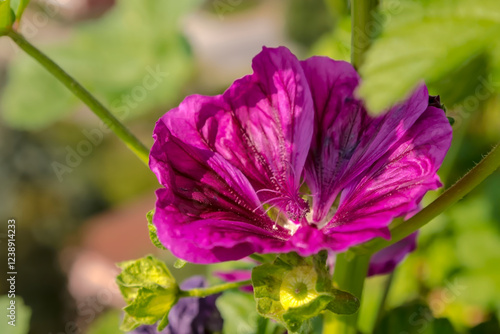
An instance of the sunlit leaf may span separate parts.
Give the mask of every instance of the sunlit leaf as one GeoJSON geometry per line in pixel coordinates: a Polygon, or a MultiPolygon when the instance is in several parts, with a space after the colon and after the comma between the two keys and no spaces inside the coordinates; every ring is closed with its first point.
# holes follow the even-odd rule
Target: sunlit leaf
{"type": "Polygon", "coordinates": [[[378,113],[407,96],[423,78],[429,83],[441,80],[456,68],[484,52],[488,52],[500,33],[500,7],[496,0],[466,0],[454,1],[440,0],[427,5],[416,2],[396,15],[389,13],[390,22],[368,52],[366,59],[360,70],[363,80],[358,92],[360,97],[365,98],[368,109],[372,112],[378,113]]]}

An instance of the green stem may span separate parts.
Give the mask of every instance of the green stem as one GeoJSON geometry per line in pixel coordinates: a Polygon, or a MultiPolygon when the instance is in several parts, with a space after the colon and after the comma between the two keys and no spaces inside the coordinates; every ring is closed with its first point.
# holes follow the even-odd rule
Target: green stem
{"type": "Polygon", "coordinates": [[[364,60],[365,54],[372,42],[373,34],[375,33],[374,28],[371,24],[374,20],[374,15],[376,12],[379,4],[379,0],[352,0],[351,3],[351,64],[357,69],[360,67],[364,60]]]}
{"type": "MultiPolygon", "coordinates": [[[[333,279],[335,285],[340,289],[351,293],[361,300],[364,283],[367,274],[370,259],[370,255],[358,255],[348,251],[347,253],[337,254],[333,279]]],[[[323,326],[323,333],[326,334],[334,333],[339,334],[353,334],[357,333],[357,322],[359,311],[352,315],[334,315],[331,313],[326,313],[326,320],[323,326]]]]}
{"type": "Polygon", "coordinates": [[[210,287],[204,288],[197,288],[189,290],[180,290],[180,298],[187,297],[206,297],[210,295],[216,294],[231,289],[233,289],[252,284],[252,280],[247,280],[243,281],[235,282],[230,282],[210,287]]]}
{"type": "Polygon", "coordinates": [[[460,200],[482,182],[500,166],[500,143],[477,165],[456,183],[447,190],[433,202],[407,221],[391,229],[391,240],[387,240],[378,238],[350,249],[359,254],[372,254],[399,241],[408,236],[422,227],[444,211],[460,200]]]}
{"type": "Polygon", "coordinates": [[[6,33],[18,46],[39,63],[57,79],[63,84],[76,96],[90,108],[128,147],[147,165],[148,163],[149,150],[100,102],[78,82],[68,74],[58,65],[25,39],[23,36],[14,31],[10,30],[6,33]]]}

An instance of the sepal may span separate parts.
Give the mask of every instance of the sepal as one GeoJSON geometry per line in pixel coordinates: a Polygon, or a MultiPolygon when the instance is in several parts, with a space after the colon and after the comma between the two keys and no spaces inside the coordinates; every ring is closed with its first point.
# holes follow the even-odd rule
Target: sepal
{"type": "Polygon", "coordinates": [[[165,264],[151,255],[137,260],[122,262],[117,265],[123,270],[117,277],[116,281],[121,292],[128,305],[124,308],[125,314],[123,322],[120,328],[125,331],[130,331],[144,324],[151,325],[161,320],[158,329],[160,331],[168,325],[168,314],[170,310],[178,301],[180,290],[178,285],[165,264]]]}
{"type": "Polygon", "coordinates": [[[273,319],[281,323],[292,333],[304,333],[308,331],[310,319],[320,314],[326,310],[340,314],[351,314],[356,312],[359,307],[359,300],[351,294],[334,288],[326,264],[326,252],[324,251],[312,257],[303,258],[295,253],[282,254],[272,263],[268,263],[255,267],[252,272],[252,279],[258,314],[273,319]]]}

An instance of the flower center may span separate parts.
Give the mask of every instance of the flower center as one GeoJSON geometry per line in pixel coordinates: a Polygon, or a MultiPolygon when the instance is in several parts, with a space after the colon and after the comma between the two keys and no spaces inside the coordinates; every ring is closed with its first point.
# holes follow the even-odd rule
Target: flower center
{"type": "Polygon", "coordinates": [[[315,299],[319,294],[316,290],[317,275],[313,267],[301,266],[295,268],[285,275],[285,276],[280,287],[280,301],[284,309],[295,308],[306,304],[315,299]]]}

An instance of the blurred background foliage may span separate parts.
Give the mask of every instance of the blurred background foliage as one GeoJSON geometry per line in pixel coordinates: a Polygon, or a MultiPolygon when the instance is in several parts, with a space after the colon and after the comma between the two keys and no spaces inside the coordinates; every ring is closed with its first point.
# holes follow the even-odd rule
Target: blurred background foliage
{"type": "MultiPolygon", "coordinates": [[[[0,185],[0,213],[17,220],[18,293],[31,310],[30,333],[68,333],[74,325],[79,333],[119,333],[121,299],[112,283],[116,273],[115,262],[137,258],[157,250],[149,243],[145,214],[154,206],[153,190],[158,187],[156,179],[113,135],[105,133],[95,117],[37,64],[17,50],[5,37],[0,40],[0,185]],[[70,170],[58,175],[53,162],[66,165],[70,170]],[[82,142],[88,142],[91,148],[85,152],[82,142]]],[[[250,72],[251,58],[264,46],[288,45],[301,59],[316,54],[348,61],[350,54],[349,2],[337,0],[251,0],[134,1],[130,0],[37,0],[29,5],[20,31],[114,110],[148,146],[152,143],[151,134],[156,119],[191,93],[217,94],[238,77],[250,72]],[[157,69],[166,74],[153,89],[146,88],[144,79],[157,69]]],[[[423,77],[433,93],[440,94],[449,116],[454,119],[454,143],[439,174],[447,188],[477,163],[500,139],[500,45],[499,41],[500,7],[497,0],[386,0],[375,21],[376,40],[361,70],[365,84],[361,94],[376,108],[400,99],[423,77]]],[[[367,281],[361,319],[362,333],[499,333],[500,303],[500,175],[498,171],[481,186],[421,231],[418,248],[392,275],[372,278],[367,281]]],[[[226,320],[224,333],[278,333],[281,329],[257,316],[251,295],[236,291],[221,296],[217,304],[226,320]]],[[[238,264],[228,263],[205,267],[187,264],[183,269],[171,269],[180,281],[193,274],[230,270],[238,264]]],[[[0,247],[4,247],[6,235],[3,224],[0,230],[0,247]]],[[[171,265],[175,259],[165,251],[159,253],[171,265]]],[[[429,194],[424,200],[427,204],[438,194],[429,194]]],[[[2,264],[6,261],[5,252],[0,252],[2,264]]],[[[0,294],[5,294],[7,288],[2,284],[0,294]]]]}

